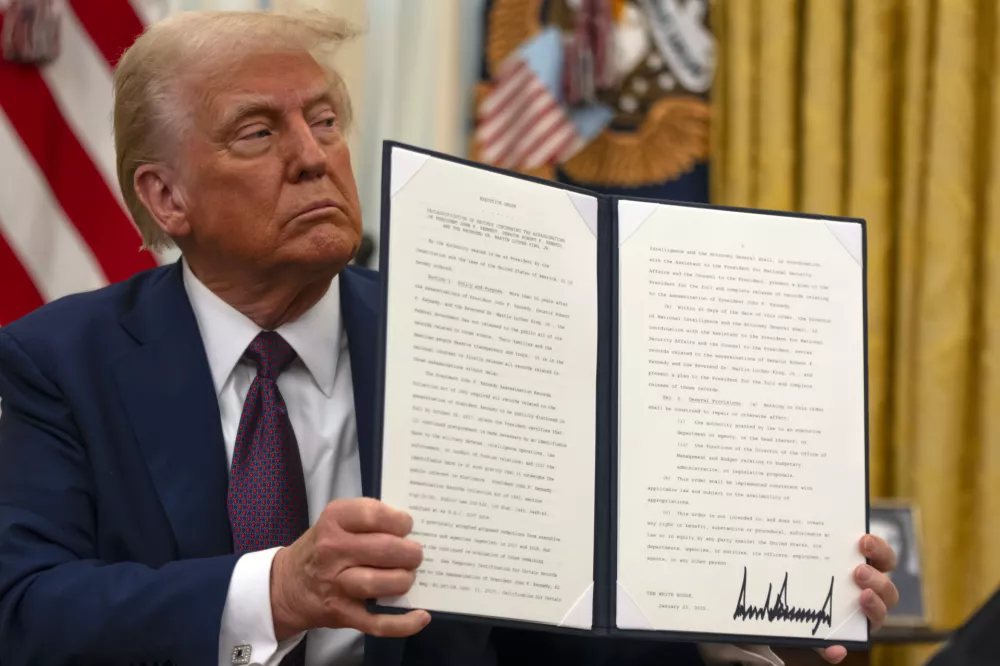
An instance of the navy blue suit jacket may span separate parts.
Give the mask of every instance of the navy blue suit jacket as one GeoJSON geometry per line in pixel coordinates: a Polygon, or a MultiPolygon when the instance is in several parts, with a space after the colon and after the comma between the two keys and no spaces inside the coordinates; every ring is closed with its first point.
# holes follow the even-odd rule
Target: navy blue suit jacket
{"type": "MultiPolygon", "coordinates": [[[[221,614],[235,561],[226,504],[228,477],[218,404],[204,348],[177,264],[142,273],[124,283],[55,301],[0,330],[0,662],[4,666],[155,663],[182,666],[216,666],[221,614]]],[[[370,492],[378,293],[377,273],[351,267],[340,274],[341,305],[349,342],[363,490],[370,492]]],[[[492,664],[487,627],[434,621],[425,631],[407,640],[366,638],[366,664],[387,666],[404,663],[492,664]]]]}
{"type": "MultiPolygon", "coordinates": [[[[204,348],[178,264],[146,271],[123,283],[57,300],[0,330],[0,662],[3,666],[167,664],[174,666],[217,666],[220,619],[235,562],[226,503],[228,477],[218,404],[204,348]]],[[[663,666],[700,664],[693,646],[614,641],[505,630],[435,619],[424,631],[407,639],[365,638],[365,666],[430,665],[492,666],[497,663],[564,663],[565,659],[590,665],[629,663],[663,666]]],[[[341,307],[349,343],[363,490],[370,495],[379,292],[376,272],[350,267],[340,273],[341,307]]]]}

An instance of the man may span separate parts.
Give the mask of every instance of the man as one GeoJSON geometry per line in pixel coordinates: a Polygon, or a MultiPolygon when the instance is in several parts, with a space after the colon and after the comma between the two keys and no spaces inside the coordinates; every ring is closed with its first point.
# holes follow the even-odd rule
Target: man
{"type": "Polygon", "coordinates": [[[913,529],[917,511],[912,507],[879,507],[872,510],[870,520],[870,532],[885,541],[897,556],[899,564],[889,575],[890,579],[899,592],[902,601],[889,616],[908,620],[914,619],[924,621],[927,615],[924,605],[919,562],[920,547],[913,529]]]}
{"type": "MultiPolygon", "coordinates": [[[[349,34],[340,22],[321,18],[299,19],[263,13],[184,14],[155,25],[125,54],[115,72],[115,134],[122,193],[148,247],[177,243],[185,259],[102,290],[57,301],[0,330],[0,659],[4,666],[44,664],[324,664],[493,664],[530,643],[539,659],[564,646],[547,635],[492,631],[488,626],[431,621],[423,610],[394,616],[367,613],[364,599],[407,592],[423,554],[410,538],[411,518],[365,496],[370,490],[378,290],[375,273],[348,266],[361,241],[360,210],[343,130],[349,119],[349,105],[338,77],[322,65],[327,49],[349,34]]],[[[659,644],[654,651],[659,664],[698,664],[695,646],[659,644]]],[[[891,584],[875,571],[869,614],[877,620],[892,601],[891,584]]],[[[892,558],[883,543],[876,554],[892,558]]]]}

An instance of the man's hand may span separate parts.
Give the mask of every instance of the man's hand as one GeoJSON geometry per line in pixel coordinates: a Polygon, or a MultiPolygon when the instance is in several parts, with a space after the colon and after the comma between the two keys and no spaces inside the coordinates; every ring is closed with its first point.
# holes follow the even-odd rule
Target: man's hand
{"type": "Polygon", "coordinates": [[[369,614],[364,605],[366,599],[406,594],[415,580],[415,570],[422,561],[422,547],[406,537],[412,529],[412,517],[374,499],[335,500],[328,504],[315,525],[290,546],[279,550],[273,561],[271,573],[271,602],[276,638],[280,641],[312,628],[327,627],[331,628],[350,627],[371,635],[401,637],[415,634],[429,623],[430,617],[426,611],[413,611],[404,615],[369,614]]]}
{"type": "MultiPolygon", "coordinates": [[[[886,574],[896,567],[896,555],[885,541],[878,537],[867,535],[860,540],[860,552],[867,557],[871,564],[861,564],[854,572],[855,580],[862,590],[861,597],[861,608],[871,622],[871,628],[875,630],[882,626],[889,609],[895,607],[899,600],[898,590],[886,574]]],[[[841,646],[834,646],[819,651],[826,661],[837,664],[847,656],[847,650],[841,646]]]]}

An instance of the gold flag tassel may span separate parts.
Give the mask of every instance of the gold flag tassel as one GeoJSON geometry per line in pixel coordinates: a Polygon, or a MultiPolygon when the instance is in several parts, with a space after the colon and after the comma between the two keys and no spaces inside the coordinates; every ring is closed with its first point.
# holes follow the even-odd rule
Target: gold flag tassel
{"type": "Polygon", "coordinates": [[[59,55],[60,19],[63,9],[62,0],[12,0],[3,13],[3,22],[0,37],[3,57],[6,61],[39,65],[50,62],[59,55]]]}

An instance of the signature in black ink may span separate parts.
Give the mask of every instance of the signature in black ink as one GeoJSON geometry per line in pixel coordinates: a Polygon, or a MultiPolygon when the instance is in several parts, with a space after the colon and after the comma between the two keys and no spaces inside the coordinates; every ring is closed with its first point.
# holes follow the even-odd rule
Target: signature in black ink
{"type": "Polygon", "coordinates": [[[747,568],[744,567],[743,580],[733,619],[766,619],[770,622],[778,621],[793,622],[815,622],[812,631],[813,636],[822,623],[832,627],[832,610],[834,577],[831,577],[830,587],[826,598],[821,608],[817,610],[813,610],[793,607],[788,605],[788,575],[787,571],[773,607],[771,606],[772,584],[770,584],[765,602],[762,607],[746,606],[747,568]]]}

